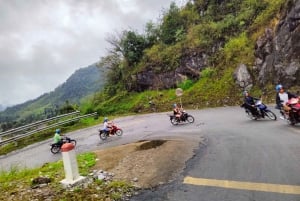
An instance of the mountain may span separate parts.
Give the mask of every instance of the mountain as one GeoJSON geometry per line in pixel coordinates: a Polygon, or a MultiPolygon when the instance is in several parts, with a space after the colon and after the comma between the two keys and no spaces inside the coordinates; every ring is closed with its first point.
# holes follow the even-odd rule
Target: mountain
{"type": "Polygon", "coordinates": [[[95,64],[88,67],[79,69],[68,78],[67,81],[55,89],[50,95],[56,97],[54,101],[55,102],[60,103],[60,104],[68,100],[69,101],[77,104],[80,102],[81,98],[85,97],[90,94],[98,91],[102,88],[104,84],[104,80],[103,77],[105,76],[101,76],[103,72],[100,71],[98,67],[95,64]]]}
{"type": "Polygon", "coordinates": [[[74,105],[78,105],[82,98],[86,97],[95,93],[99,91],[103,88],[105,81],[105,72],[100,70],[95,64],[91,64],[93,65],[76,70],[65,82],[60,85],[53,91],[44,94],[33,100],[30,100],[24,103],[6,108],[4,111],[0,112],[0,123],[3,124],[9,122],[20,122],[28,123],[32,121],[42,119],[50,116],[57,112],[58,110],[66,104],[74,105]]]}

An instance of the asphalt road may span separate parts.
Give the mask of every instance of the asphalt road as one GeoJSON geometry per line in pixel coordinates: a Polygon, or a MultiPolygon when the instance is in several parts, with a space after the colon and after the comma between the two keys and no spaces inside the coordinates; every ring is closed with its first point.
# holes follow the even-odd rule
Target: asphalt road
{"type": "MultiPolygon", "coordinates": [[[[187,166],[183,173],[174,182],[161,186],[154,190],[144,191],[131,200],[172,201],[234,201],[255,200],[274,201],[278,200],[285,201],[300,200],[300,126],[292,127],[281,120],[274,121],[268,120],[253,121],[246,118],[243,109],[236,107],[221,108],[187,111],[195,117],[194,124],[189,124],[174,126],[170,124],[167,113],[157,113],[120,118],[114,121],[124,130],[124,135],[120,137],[110,137],[105,143],[99,139],[97,130],[101,125],[76,131],[66,135],[77,140],[76,152],[79,153],[128,143],[140,140],[150,139],[183,137],[199,141],[205,137],[205,145],[199,143],[199,149],[195,151],[196,155],[187,162],[187,166]]],[[[35,144],[0,158],[0,168],[8,170],[11,166],[30,167],[38,167],[47,162],[54,161],[61,159],[61,154],[54,155],[50,153],[50,140],[35,144]]],[[[279,112],[271,108],[277,115],[279,112]]]]}
{"type": "MultiPolygon", "coordinates": [[[[81,153],[129,143],[141,140],[163,138],[167,139],[176,137],[192,138],[196,140],[201,140],[201,135],[199,135],[199,128],[201,124],[200,120],[190,125],[186,124],[179,127],[171,125],[168,114],[172,113],[154,113],[142,115],[129,116],[113,120],[119,127],[123,129],[124,133],[121,137],[116,136],[110,137],[104,141],[100,140],[98,133],[98,129],[103,127],[103,124],[63,134],[77,141],[76,149],[76,153],[81,153]],[[189,135],[183,136],[183,133],[189,133],[189,135]]],[[[62,158],[61,154],[57,154],[55,155],[50,152],[50,144],[52,143],[52,139],[31,145],[27,147],[8,154],[4,156],[0,156],[0,170],[8,170],[12,167],[20,167],[18,168],[26,167],[30,168],[42,166],[44,163],[56,161],[62,158]]],[[[200,114],[199,110],[192,113],[200,114]]]]}
{"type": "MultiPolygon", "coordinates": [[[[204,122],[201,126],[199,131],[206,139],[206,146],[202,146],[196,153],[195,157],[188,161],[186,169],[178,179],[170,184],[159,187],[157,189],[145,191],[131,200],[133,201],[137,200],[152,201],[256,201],[293,201],[300,200],[300,126],[293,127],[289,126],[282,120],[273,121],[269,120],[263,120],[255,121],[247,119],[240,108],[219,108],[199,111],[195,115],[197,120],[204,122]]],[[[278,112],[273,109],[276,114],[278,112]]]]}

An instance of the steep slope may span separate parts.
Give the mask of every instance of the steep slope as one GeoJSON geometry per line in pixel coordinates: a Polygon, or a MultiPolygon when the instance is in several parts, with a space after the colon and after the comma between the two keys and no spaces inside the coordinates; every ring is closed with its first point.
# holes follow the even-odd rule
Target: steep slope
{"type": "Polygon", "coordinates": [[[242,91],[246,88],[255,96],[263,95],[265,101],[274,101],[274,88],[279,82],[293,91],[300,90],[299,81],[299,27],[300,21],[299,12],[300,0],[220,0],[216,1],[208,0],[191,0],[183,7],[179,8],[173,5],[165,13],[157,25],[151,25],[144,35],[130,30],[124,32],[119,41],[114,41],[112,49],[113,54],[109,55],[103,60],[104,64],[111,64],[108,81],[107,94],[100,95],[92,102],[90,107],[99,112],[108,114],[112,113],[133,112],[164,111],[170,109],[170,105],[178,100],[173,91],[178,87],[183,88],[184,92],[180,98],[186,107],[193,108],[210,107],[239,104],[242,99],[242,91]],[[149,102],[154,103],[155,108],[148,104],[149,102]],[[117,60],[114,55],[121,55],[117,60]]]}
{"type": "Polygon", "coordinates": [[[300,30],[300,0],[295,1],[287,1],[284,8],[281,9],[281,15],[276,22],[275,26],[270,25],[263,28],[263,32],[256,41],[253,52],[255,57],[253,60],[252,66],[241,64],[236,71],[236,79],[239,85],[245,85],[246,88],[251,89],[255,84],[262,90],[265,95],[274,94],[274,86],[279,83],[283,84],[285,88],[291,89],[295,93],[299,93],[300,85],[299,76],[300,78],[300,42],[299,38],[300,30]]]}

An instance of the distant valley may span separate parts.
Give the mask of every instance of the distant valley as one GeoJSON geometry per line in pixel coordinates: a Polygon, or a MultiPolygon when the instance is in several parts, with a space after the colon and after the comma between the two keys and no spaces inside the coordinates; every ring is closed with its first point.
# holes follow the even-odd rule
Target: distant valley
{"type": "Polygon", "coordinates": [[[105,72],[99,69],[96,64],[91,64],[93,65],[76,70],[67,80],[52,91],[44,94],[33,100],[29,100],[24,103],[9,107],[5,108],[4,106],[0,105],[0,119],[1,126],[9,122],[29,122],[45,118],[51,113],[61,107],[65,104],[78,105],[82,99],[99,91],[104,87],[105,79],[105,72]]]}

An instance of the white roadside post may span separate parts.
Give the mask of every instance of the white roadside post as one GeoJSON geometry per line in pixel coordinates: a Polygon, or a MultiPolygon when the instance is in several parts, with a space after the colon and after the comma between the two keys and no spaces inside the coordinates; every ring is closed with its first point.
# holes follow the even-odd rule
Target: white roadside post
{"type": "Polygon", "coordinates": [[[75,146],[71,143],[66,143],[62,145],[61,149],[64,167],[65,173],[65,179],[62,180],[61,183],[63,186],[68,187],[77,184],[85,179],[85,177],[79,175],[78,167],[74,147],[75,146]]]}
{"type": "Polygon", "coordinates": [[[181,109],[183,108],[182,104],[181,97],[183,94],[183,90],[181,88],[177,88],[175,91],[176,96],[179,97],[180,97],[180,101],[181,109]]]}

